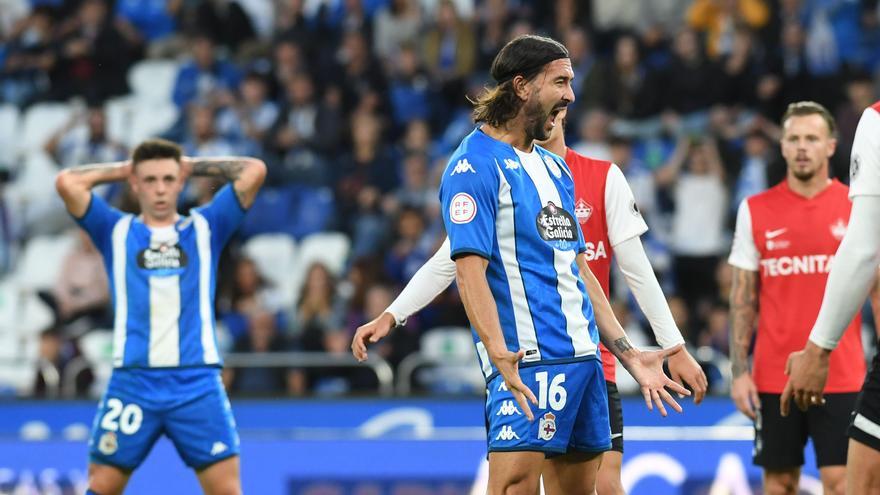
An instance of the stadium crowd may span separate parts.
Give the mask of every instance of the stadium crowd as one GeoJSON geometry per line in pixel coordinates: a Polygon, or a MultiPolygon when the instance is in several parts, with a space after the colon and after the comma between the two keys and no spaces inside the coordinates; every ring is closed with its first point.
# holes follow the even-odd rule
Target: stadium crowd
{"type": "MultiPolygon", "coordinates": [[[[354,329],[379,315],[444,239],[437,188],[446,159],[472,126],[470,101],[487,83],[490,61],[507,40],[521,33],[541,33],[561,40],[571,52],[577,98],[567,114],[566,141],[582,155],[614,161],[623,170],[650,230],[643,238],[679,326],[690,345],[728,353],[729,251],[736,208],[742,199],[777,183],[786,173],[779,151],[779,120],[788,102],[813,99],[833,111],[840,129],[831,175],[846,182],[852,138],[861,112],[880,96],[880,7],[877,0],[193,0],[0,0],[0,106],[22,116],[48,102],[63,102],[71,107],[69,121],[50,130],[38,149],[56,167],[125,158],[130,144],[113,133],[111,107],[135,92],[132,75],[139,67],[160,62],[175,65],[166,102],[171,118],[155,133],[181,143],[190,156],[249,155],[261,157],[270,168],[267,183],[222,261],[216,309],[226,352],[321,351],[346,354],[354,329]],[[331,249],[287,275],[249,241],[280,233],[303,253],[323,239],[342,240],[343,249],[331,249]]],[[[40,306],[51,313],[51,323],[39,333],[34,353],[60,371],[78,354],[77,341],[95,328],[112,328],[107,284],[100,257],[85,236],[74,236],[54,285],[37,293],[40,306]]],[[[4,184],[0,187],[0,272],[10,285],[29,242],[73,228],[62,207],[48,199],[37,205],[13,194],[32,164],[23,153],[0,153],[4,184]]],[[[232,394],[342,394],[373,387],[368,376],[336,370],[300,369],[229,369],[225,375],[232,394]]],[[[468,324],[454,287],[380,345],[378,353],[394,366],[419,347],[423,330],[468,324]]],[[[614,309],[637,343],[654,343],[619,276],[613,290],[614,309]]],[[[184,209],[210,200],[215,184],[203,180],[187,188],[184,209]]],[[[123,187],[101,191],[113,204],[129,210],[134,206],[123,187]]],[[[87,393],[91,374],[76,379],[77,392],[87,393]]],[[[0,332],[15,333],[15,321],[0,322],[0,332]]],[[[0,123],[0,138],[19,132],[0,123]]],[[[46,393],[41,373],[32,393],[46,393]]],[[[52,180],[43,176],[42,185],[52,194],[52,180]]],[[[594,246],[597,257],[609,247],[594,246]]]]}

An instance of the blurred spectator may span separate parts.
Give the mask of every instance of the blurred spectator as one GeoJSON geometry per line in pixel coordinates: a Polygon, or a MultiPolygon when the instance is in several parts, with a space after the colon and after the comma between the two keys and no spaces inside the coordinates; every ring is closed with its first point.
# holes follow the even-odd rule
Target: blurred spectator
{"type": "Polygon", "coordinates": [[[878,99],[873,82],[867,74],[858,73],[853,75],[845,85],[846,101],[836,108],[835,117],[838,127],[838,138],[835,156],[850,157],[852,146],[852,140],[859,120],[864,110],[873,104],[878,99]]]}
{"type": "Polygon", "coordinates": [[[33,7],[28,0],[0,0],[0,43],[5,42],[16,29],[18,24],[22,21],[27,18],[33,7]]]}
{"type": "Polygon", "coordinates": [[[86,97],[89,101],[102,102],[110,97],[125,94],[128,90],[126,76],[128,68],[139,57],[143,49],[140,36],[127,24],[114,19],[110,14],[105,0],[84,0],[79,7],[75,16],[60,25],[56,33],[57,39],[56,61],[50,71],[52,99],[64,100],[77,95],[86,97]]]}
{"type": "Polygon", "coordinates": [[[768,173],[771,160],[771,149],[769,139],[761,132],[752,132],[746,138],[744,148],[741,168],[735,185],[734,196],[731,206],[731,211],[735,210],[744,199],[767,189],[769,180],[768,173]]]}
{"type": "Polygon", "coordinates": [[[681,132],[698,132],[705,128],[708,118],[707,109],[717,101],[718,76],[716,67],[704,57],[696,33],[689,29],[684,29],[675,35],[671,59],[664,78],[665,93],[663,99],[665,108],[675,113],[679,121],[681,132]]]}
{"type": "Polygon", "coordinates": [[[582,155],[601,160],[611,160],[611,151],[608,140],[608,130],[610,123],[610,117],[604,112],[597,109],[585,113],[581,118],[578,127],[578,139],[572,147],[576,151],[582,155]]]}
{"type": "Polygon", "coordinates": [[[298,342],[301,349],[307,351],[327,351],[331,349],[335,352],[339,352],[339,334],[343,328],[344,318],[344,301],[338,296],[335,278],[326,266],[320,263],[315,263],[307,268],[302,289],[289,330],[292,337],[298,342]]]}
{"type": "Polygon", "coordinates": [[[64,338],[61,332],[54,327],[43,332],[40,336],[38,350],[39,361],[36,375],[34,380],[33,393],[35,397],[51,398],[60,396],[59,392],[67,392],[61,389],[68,379],[66,375],[72,372],[79,371],[73,381],[75,388],[72,392],[78,397],[86,397],[94,380],[94,376],[89,366],[78,370],[68,370],[68,364],[80,357],[80,352],[75,342],[64,338]],[[57,378],[58,382],[54,383],[57,378]]]}
{"type": "Polygon", "coordinates": [[[127,156],[127,150],[125,146],[110,139],[106,130],[106,116],[101,106],[92,106],[82,111],[75,112],[68,124],[51,136],[44,146],[45,151],[62,167],[66,168],[76,165],[124,160],[127,156]]]}
{"type": "Polygon", "coordinates": [[[279,292],[266,281],[259,273],[255,262],[245,256],[235,261],[232,282],[225,294],[218,298],[218,303],[220,318],[227,327],[230,333],[236,341],[244,335],[247,329],[247,319],[252,315],[264,312],[276,314],[283,309],[282,304],[283,299],[279,292]]]}
{"type": "Polygon", "coordinates": [[[418,40],[422,23],[421,13],[417,0],[391,0],[388,4],[378,10],[373,21],[373,45],[375,55],[383,60],[392,60],[402,45],[414,45],[418,40]]]}
{"type": "Polygon", "coordinates": [[[429,28],[424,38],[425,62],[432,79],[439,84],[444,101],[451,105],[459,104],[463,101],[464,83],[476,66],[477,44],[474,31],[468,22],[459,17],[454,3],[450,0],[441,0],[437,7],[437,13],[434,25],[429,28]]]}
{"type": "Polygon", "coordinates": [[[690,312],[686,303],[683,298],[676,296],[668,297],[667,303],[676,325],[679,329],[687,342],[694,343],[694,331],[691,325],[691,319],[690,312]]]}
{"type": "Polygon", "coordinates": [[[710,310],[708,314],[706,328],[700,335],[699,342],[699,346],[707,346],[724,355],[729,355],[729,309],[725,303],[716,303],[710,310]]]}
{"type": "Polygon", "coordinates": [[[395,125],[402,127],[414,120],[429,120],[431,115],[430,107],[429,78],[421,66],[418,53],[412,45],[402,45],[399,49],[395,58],[389,90],[389,96],[395,125]]]}
{"type": "Polygon", "coordinates": [[[413,207],[404,207],[397,213],[395,235],[391,245],[385,257],[385,272],[396,285],[403,286],[427,260],[433,253],[434,246],[430,237],[426,235],[425,219],[421,210],[413,207]]]}
{"type": "Polygon", "coordinates": [[[68,325],[77,320],[75,330],[88,330],[109,326],[112,322],[111,316],[109,287],[102,256],[95,248],[85,231],[77,229],[77,244],[65,257],[62,263],[59,275],[51,290],[39,293],[40,298],[49,305],[55,315],[56,325],[68,325]]]}
{"type": "MultiPolygon", "coordinates": [[[[268,88],[266,80],[260,73],[250,72],[244,78],[239,88],[239,94],[233,105],[222,109],[217,113],[216,126],[219,134],[233,143],[240,144],[245,143],[245,148],[260,152],[259,148],[268,131],[278,118],[279,109],[276,103],[268,99],[268,88]]],[[[252,154],[251,151],[244,154],[252,154]]]]}
{"type": "Polygon", "coordinates": [[[7,102],[20,106],[24,106],[45,96],[49,89],[48,73],[57,59],[52,42],[52,32],[54,25],[53,13],[48,7],[41,7],[33,10],[28,16],[16,23],[14,27],[0,42],[0,95],[0,101],[7,102]],[[5,57],[3,45],[5,43],[5,57]]]}
{"type": "Polygon", "coordinates": [[[678,295],[682,296],[691,311],[698,309],[699,303],[712,298],[719,292],[714,275],[719,256],[726,248],[728,240],[725,228],[729,208],[728,195],[724,180],[724,170],[714,142],[711,138],[691,138],[679,138],[674,152],[667,163],[655,175],[658,186],[672,189],[675,207],[672,220],[671,245],[675,258],[675,277],[678,295]]]}
{"type": "Polygon", "coordinates": [[[695,29],[707,33],[707,51],[712,58],[728,54],[732,49],[736,25],[744,25],[754,29],[759,29],[763,27],[769,22],[770,10],[764,0],[695,0],[687,10],[686,17],[689,24],[695,29]]]}
{"type": "Polygon", "coordinates": [[[211,106],[199,104],[190,107],[189,118],[189,125],[182,147],[187,156],[227,156],[240,154],[233,142],[219,134],[215,122],[215,111],[211,106]]]}
{"type": "Polygon", "coordinates": [[[239,70],[231,63],[219,58],[213,41],[210,36],[204,33],[200,33],[193,36],[189,41],[192,52],[192,60],[183,64],[178,72],[173,91],[173,100],[181,112],[185,112],[191,103],[199,102],[206,104],[223,106],[233,101],[233,93],[239,85],[240,81],[239,70]]]}
{"type": "Polygon", "coordinates": [[[645,137],[657,134],[660,129],[660,121],[655,118],[660,111],[662,88],[658,74],[651,68],[641,63],[639,52],[638,41],[632,35],[624,35],[619,38],[615,46],[613,63],[606,69],[607,73],[603,80],[605,85],[602,91],[602,108],[618,117],[612,128],[615,133],[624,135],[645,137]]]}
{"type": "Polygon", "coordinates": [[[307,56],[303,53],[303,45],[298,42],[287,39],[281,39],[273,46],[272,55],[273,62],[272,71],[272,82],[273,90],[284,89],[294,76],[300,73],[308,72],[307,56]]]}
{"type": "Polygon", "coordinates": [[[255,30],[247,13],[237,0],[206,0],[197,2],[184,2],[179,16],[182,20],[184,32],[202,32],[210,36],[214,43],[224,47],[235,53],[243,43],[254,40],[256,36],[255,30]]]}
{"type": "Polygon", "coordinates": [[[328,172],[319,153],[330,153],[338,142],[338,130],[341,124],[341,116],[337,109],[318,100],[313,79],[306,73],[296,73],[287,83],[284,103],[275,122],[267,135],[268,140],[267,147],[281,159],[282,170],[270,170],[270,179],[287,183],[293,182],[315,184],[325,184],[328,179],[328,172]]]}
{"type": "MultiPolygon", "coordinates": [[[[288,371],[280,367],[243,367],[241,368],[225,368],[224,373],[226,382],[230,384],[230,388],[234,393],[252,395],[275,395],[288,389],[287,382],[288,371]]],[[[277,330],[275,317],[267,311],[258,311],[248,317],[248,324],[247,333],[236,340],[233,351],[237,353],[252,353],[259,354],[286,351],[287,347],[282,337],[277,330]]]]}
{"type": "Polygon", "coordinates": [[[121,19],[131,24],[147,44],[147,51],[149,55],[155,57],[174,56],[184,46],[182,38],[177,30],[176,19],[185,0],[115,0],[115,14],[121,19]]]}
{"type": "Polygon", "coordinates": [[[370,52],[368,40],[363,34],[357,31],[347,31],[343,37],[336,55],[337,62],[340,66],[333,71],[338,85],[343,89],[343,110],[347,115],[356,108],[362,111],[374,112],[385,109],[384,97],[387,86],[386,78],[381,69],[381,64],[377,63],[370,52]]]}
{"type": "Polygon", "coordinates": [[[746,107],[754,107],[756,103],[756,91],[759,78],[762,74],[762,68],[757,56],[752,32],[743,28],[739,28],[735,31],[731,51],[719,59],[721,73],[718,81],[719,87],[719,102],[727,106],[746,107]]]}
{"type": "Polygon", "coordinates": [[[653,174],[642,161],[633,156],[632,142],[628,138],[614,137],[609,142],[610,160],[618,166],[624,174],[632,191],[638,207],[644,217],[650,219],[656,210],[656,202],[657,188],[653,174]]]}
{"type": "Polygon", "coordinates": [[[568,48],[575,77],[573,82],[576,99],[574,103],[570,105],[567,117],[570,121],[576,121],[583,112],[583,109],[592,109],[600,105],[602,101],[602,90],[605,84],[602,78],[607,76],[607,70],[592,50],[591,42],[583,28],[575,27],[566,31],[564,35],[564,44],[568,48]]]}
{"type": "Polygon", "coordinates": [[[386,212],[391,213],[396,212],[401,206],[418,209],[423,212],[427,212],[430,217],[439,215],[439,191],[430,181],[428,173],[428,160],[425,154],[417,152],[413,152],[406,155],[403,160],[403,180],[400,188],[396,189],[391,195],[386,196],[388,205],[384,208],[386,212]]]}

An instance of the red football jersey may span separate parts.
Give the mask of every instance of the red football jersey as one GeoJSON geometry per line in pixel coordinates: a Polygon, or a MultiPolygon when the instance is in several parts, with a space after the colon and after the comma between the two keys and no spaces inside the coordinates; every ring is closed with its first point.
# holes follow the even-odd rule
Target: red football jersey
{"type": "MultiPolygon", "coordinates": [[[[835,180],[812,199],[803,197],[790,189],[786,181],[743,202],[737,217],[737,231],[730,259],[731,264],[740,268],[759,271],[759,320],[754,352],[753,377],[759,391],[765,393],[781,393],[787,380],[784,369],[788,355],[803,348],[819,312],[831,263],[846,230],[851,207],[846,186],[835,180]]],[[[837,348],[831,353],[829,374],[825,393],[855,392],[860,389],[865,375],[865,365],[860,333],[861,317],[857,315],[847,329],[837,348]]]]}
{"type": "MultiPolygon", "coordinates": [[[[611,162],[589,158],[567,149],[565,160],[573,175],[575,190],[575,213],[584,235],[588,265],[609,298],[609,286],[612,245],[643,233],[648,229],[641,216],[621,171],[611,162]]],[[[600,347],[605,379],[612,382],[616,381],[616,365],[614,355],[600,343],[600,347]]]]}

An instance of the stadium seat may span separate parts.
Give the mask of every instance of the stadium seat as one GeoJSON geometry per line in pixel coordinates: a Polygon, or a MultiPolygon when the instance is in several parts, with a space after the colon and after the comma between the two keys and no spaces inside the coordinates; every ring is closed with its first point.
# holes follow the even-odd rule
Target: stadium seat
{"type": "Polygon", "coordinates": [[[473,339],[471,332],[468,328],[460,327],[439,327],[426,331],[422,336],[420,342],[420,353],[422,357],[431,362],[438,363],[436,366],[422,370],[418,375],[418,381],[430,390],[436,393],[474,393],[485,389],[485,380],[475,355],[473,339]]]}
{"type": "Polygon", "coordinates": [[[72,117],[74,109],[72,105],[65,103],[40,103],[34,105],[27,110],[23,117],[23,125],[19,141],[18,151],[22,153],[41,149],[51,136],[66,124],[72,117]]]}
{"type": "Polygon", "coordinates": [[[179,64],[172,60],[145,60],[135,64],[128,72],[128,82],[136,99],[149,104],[163,105],[172,104],[172,92],[179,68],[179,64]]]}
{"type": "Polygon", "coordinates": [[[311,234],[323,231],[327,228],[334,211],[332,194],[328,189],[299,185],[292,185],[282,187],[264,188],[259,194],[244,220],[239,230],[240,235],[246,239],[259,234],[276,233],[285,233],[298,240],[311,234]]]}
{"type": "Polygon", "coordinates": [[[298,265],[296,256],[297,248],[295,241],[286,234],[262,234],[254,237],[247,241],[243,249],[246,255],[253,259],[261,276],[277,288],[282,295],[284,307],[293,307],[296,301],[297,293],[294,276],[298,265]]]}
{"type": "Polygon", "coordinates": [[[20,290],[27,292],[50,289],[54,286],[59,276],[63,261],[68,252],[72,250],[77,241],[76,235],[64,234],[57,236],[38,236],[31,239],[25,246],[22,254],[17,264],[15,274],[15,281],[20,290]]]}
{"type": "Polygon", "coordinates": [[[169,129],[176,121],[178,117],[178,108],[171,102],[158,102],[152,103],[141,100],[135,100],[132,105],[130,112],[130,126],[128,132],[128,140],[124,144],[133,147],[146,139],[159,136],[169,129]]]}
{"type": "Polygon", "coordinates": [[[106,118],[106,129],[108,137],[112,140],[124,144],[130,142],[129,136],[132,125],[134,108],[136,99],[130,95],[113,98],[107,101],[104,106],[106,118]]]}
{"type": "Polygon", "coordinates": [[[326,265],[334,276],[340,276],[346,264],[350,247],[350,240],[345,234],[333,232],[322,232],[309,235],[302,240],[300,246],[299,264],[305,269],[316,261],[326,265]]]}
{"type": "Polygon", "coordinates": [[[16,164],[17,158],[16,154],[19,142],[20,122],[20,113],[16,105],[6,104],[0,105],[0,168],[13,168],[16,164]]]}

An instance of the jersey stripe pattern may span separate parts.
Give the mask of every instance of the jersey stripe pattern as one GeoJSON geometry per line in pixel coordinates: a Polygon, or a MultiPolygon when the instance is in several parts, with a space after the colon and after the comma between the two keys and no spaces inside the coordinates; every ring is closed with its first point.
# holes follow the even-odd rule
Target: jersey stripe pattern
{"type": "Polygon", "coordinates": [[[240,223],[245,213],[230,184],[219,191],[211,202],[190,212],[190,217],[183,216],[172,226],[161,228],[149,228],[141,219],[113,208],[96,195],[92,195],[87,213],[76,221],[87,232],[102,255],[109,275],[114,307],[113,364],[115,368],[163,368],[222,365],[216,343],[214,305],[218,257],[221,251],[240,223]]]}
{"type": "MultiPolygon", "coordinates": [[[[560,157],[537,146],[532,153],[524,153],[475,129],[452,155],[442,178],[440,192],[444,221],[450,241],[452,258],[473,253],[488,260],[486,275],[497,308],[504,340],[510,352],[525,351],[521,367],[543,362],[565,362],[597,358],[598,333],[591,304],[579,275],[574,257],[585,249],[583,237],[574,215],[574,186],[570,170],[560,157]]],[[[483,372],[489,380],[497,373],[475,331],[474,338],[483,372]]]]}

